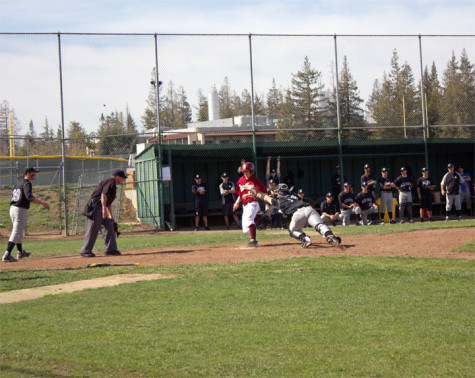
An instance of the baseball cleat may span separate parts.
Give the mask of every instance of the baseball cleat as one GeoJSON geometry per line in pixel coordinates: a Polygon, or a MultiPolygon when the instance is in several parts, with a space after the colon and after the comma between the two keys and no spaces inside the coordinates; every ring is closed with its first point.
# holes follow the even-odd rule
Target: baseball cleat
{"type": "Polygon", "coordinates": [[[258,242],[255,240],[251,240],[246,246],[246,248],[256,248],[258,246],[258,242]]]}
{"type": "Polygon", "coordinates": [[[390,224],[395,224],[396,223],[395,220],[391,219],[390,222],[390,224]]]}
{"type": "Polygon", "coordinates": [[[327,242],[333,246],[335,247],[340,248],[341,238],[337,237],[333,235],[330,235],[326,237],[327,242]]]}
{"type": "Polygon", "coordinates": [[[306,236],[302,244],[302,248],[308,248],[312,243],[311,239],[309,238],[311,237],[306,236]]]}
{"type": "Polygon", "coordinates": [[[446,216],[445,221],[449,221],[449,216],[446,216]]]}
{"type": "Polygon", "coordinates": [[[12,256],[11,255],[8,251],[6,251],[3,256],[2,258],[2,262],[16,262],[19,261],[12,256]]]}
{"type": "Polygon", "coordinates": [[[31,252],[23,251],[18,251],[17,253],[17,257],[18,261],[19,259],[29,257],[31,254],[31,252]]]}

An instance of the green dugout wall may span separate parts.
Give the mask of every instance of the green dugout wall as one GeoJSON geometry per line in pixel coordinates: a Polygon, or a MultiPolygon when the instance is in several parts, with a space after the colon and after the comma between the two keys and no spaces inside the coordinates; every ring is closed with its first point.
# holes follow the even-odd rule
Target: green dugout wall
{"type": "MultiPolygon", "coordinates": [[[[170,180],[163,181],[163,220],[160,219],[160,208],[158,192],[158,144],[150,145],[135,158],[138,216],[144,221],[161,229],[165,229],[165,220],[175,226],[175,209],[180,210],[184,207],[190,209],[193,205],[193,197],[191,187],[195,175],[200,174],[209,187],[209,201],[215,204],[220,200],[219,190],[220,174],[226,171],[235,184],[239,177],[237,172],[241,159],[251,161],[256,160],[257,176],[264,182],[267,159],[271,155],[271,168],[276,168],[276,157],[281,155],[281,179],[291,176],[296,190],[302,187],[309,199],[317,203],[322,201],[326,193],[331,191],[331,178],[340,160],[337,142],[312,142],[295,144],[277,143],[256,144],[256,153],[257,159],[253,159],[253,151],[252,144],[227,145],[162,145],[162,164],[170,173],[170,180]]],[[[421,168],[427,164],[422,140],[394,140],[384,144],[379,141],[353,141],[342,145],[343,174],[358,190],[360,177],[363,173],[363,164],[370,163],[374,174],[379,177],[381,167],[388,167],[392,178],[398,177],[401,166],[406,166],[410,174],[415,178],[419,177],[421,168]]],[[[475,144],[473,140],[450,139],[438,140],[428,141],[427,148],[430,175],[438,185],[446,170],[447,163],[463,164],[468,172],[474,174],[475,162],[475,144]]]]}

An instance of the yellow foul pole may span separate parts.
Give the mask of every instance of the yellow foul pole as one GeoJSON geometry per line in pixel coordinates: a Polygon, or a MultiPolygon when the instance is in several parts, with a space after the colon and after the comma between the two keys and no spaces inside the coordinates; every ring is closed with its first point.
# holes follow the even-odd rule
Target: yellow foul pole
{"type": "Polygon", "coordinates": [[[10,157],[16,156],[15,155],[14,135],[14,115],[13,113],[9,113],[8,121],[9,127],[9,139],[10,153],[10,157]]]}

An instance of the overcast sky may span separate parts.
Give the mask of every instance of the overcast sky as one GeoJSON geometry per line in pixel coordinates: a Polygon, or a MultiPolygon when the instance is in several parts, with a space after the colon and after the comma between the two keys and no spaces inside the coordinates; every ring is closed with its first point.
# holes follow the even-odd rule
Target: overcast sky
{"type": "Polygon", "coordinates": [[[346,34],[412,33],[433,34],[469,34],[474,32],[475,1],[469,0],[302,0],[285,1],[267,0],[211,0],[207,1],[107,0],[0,0],[0,32],[100,32],[185,33],[251,33],[346,34]]]}
{"type": "MultiPolygon", "coordinates": [[[[49,0],[0,0],[0,32],[16,33],[157,33],[282,34],[474,34],[475,0],[398,0],[366,0],[244,1],[217,0],[213,1],[49,0]]],[[[141,129],[140,121],[149,89],[149,76],[154,63],[153,39],[114,39],[112,43],[99,37],[87,39],[62,37],[66,125],[73,120],[79,121],[90,132],[98,126],[98,115],[128,108],[141,129]]],[[[60,123],[58,87],[58,64],[57,41],[54,35],[43,38],[28,36],[17,37],[0,35],[0,101],[6,99],[14,109],[24,133],[30,119],[34,120],[36,128],[41,128],[46,116],[54,129],[60,123]]],[[[160,40],[159,71],[163,80],[185,88],[190,102],[195,106],[198,87],[206,93],[214,86],[219,87],[226,75],[239,95],[244,88],[249,89],[249,49],[246,37],[237,43],[231,39],[170,39],[160,40]]],[[[256,92],[264,94],[275,77],[278,86],[288,87],[291,73],[296,73],[307,54],[313,66],[322,71],[322,80],[329,86],[334,56],[332,37],[315,44],[315,40],[275,38],[258,40],[253,40],[256,92]]],[[[419,78],[417,37],[407,40],[372,40],[370,45],[362,40],[342,39],[339,54],[348,56],[349,64],[366,101],[374,80],[388,70],[392,51],[396,48],[401,57],[401,64],[408,61],[419,78]],[[371,60],[361,63],[361,56],[374,56],[371,60]]],[[[475,61],[474,38],[459,40],[424,40],[426,65],[436,60],[440,75],[452,52],[459,58],[462,47],[466,48],[471,61],[475,61]]]]}

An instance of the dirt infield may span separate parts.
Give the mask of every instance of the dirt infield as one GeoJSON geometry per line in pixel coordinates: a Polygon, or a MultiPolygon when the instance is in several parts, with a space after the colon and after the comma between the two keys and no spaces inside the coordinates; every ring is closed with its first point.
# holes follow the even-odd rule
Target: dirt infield
{"type": "Polygon", "coordinates": [[[61,269],[86,267],[89,263],[133,264],[138,262],[140,266],[163,265],[200,264],[229,263],[270,260],[306,256],[375,256],[398,257],[437,258],[475,259],[475,252],[451,252],[454,248],[467,243],[475,238],[474,228],[453,228],[451,229],[425,230],[381,235],[369,235],[346,237],[342,242],[343,249],[333,248],[322,238],[312,234],[314,244],[307,249],[302,249],[299,242],[291,238],[260,242],[258,248],[246,249],[243,244],[187,247],[161,248],[123,251],[123,256],[112,256],[104,257],[101,253],[95,258],[83,258],[78,254],[34,258],[34,253],[31,258],[24,259],[16,263],[0,263],[0,269],[61,269]]]}

